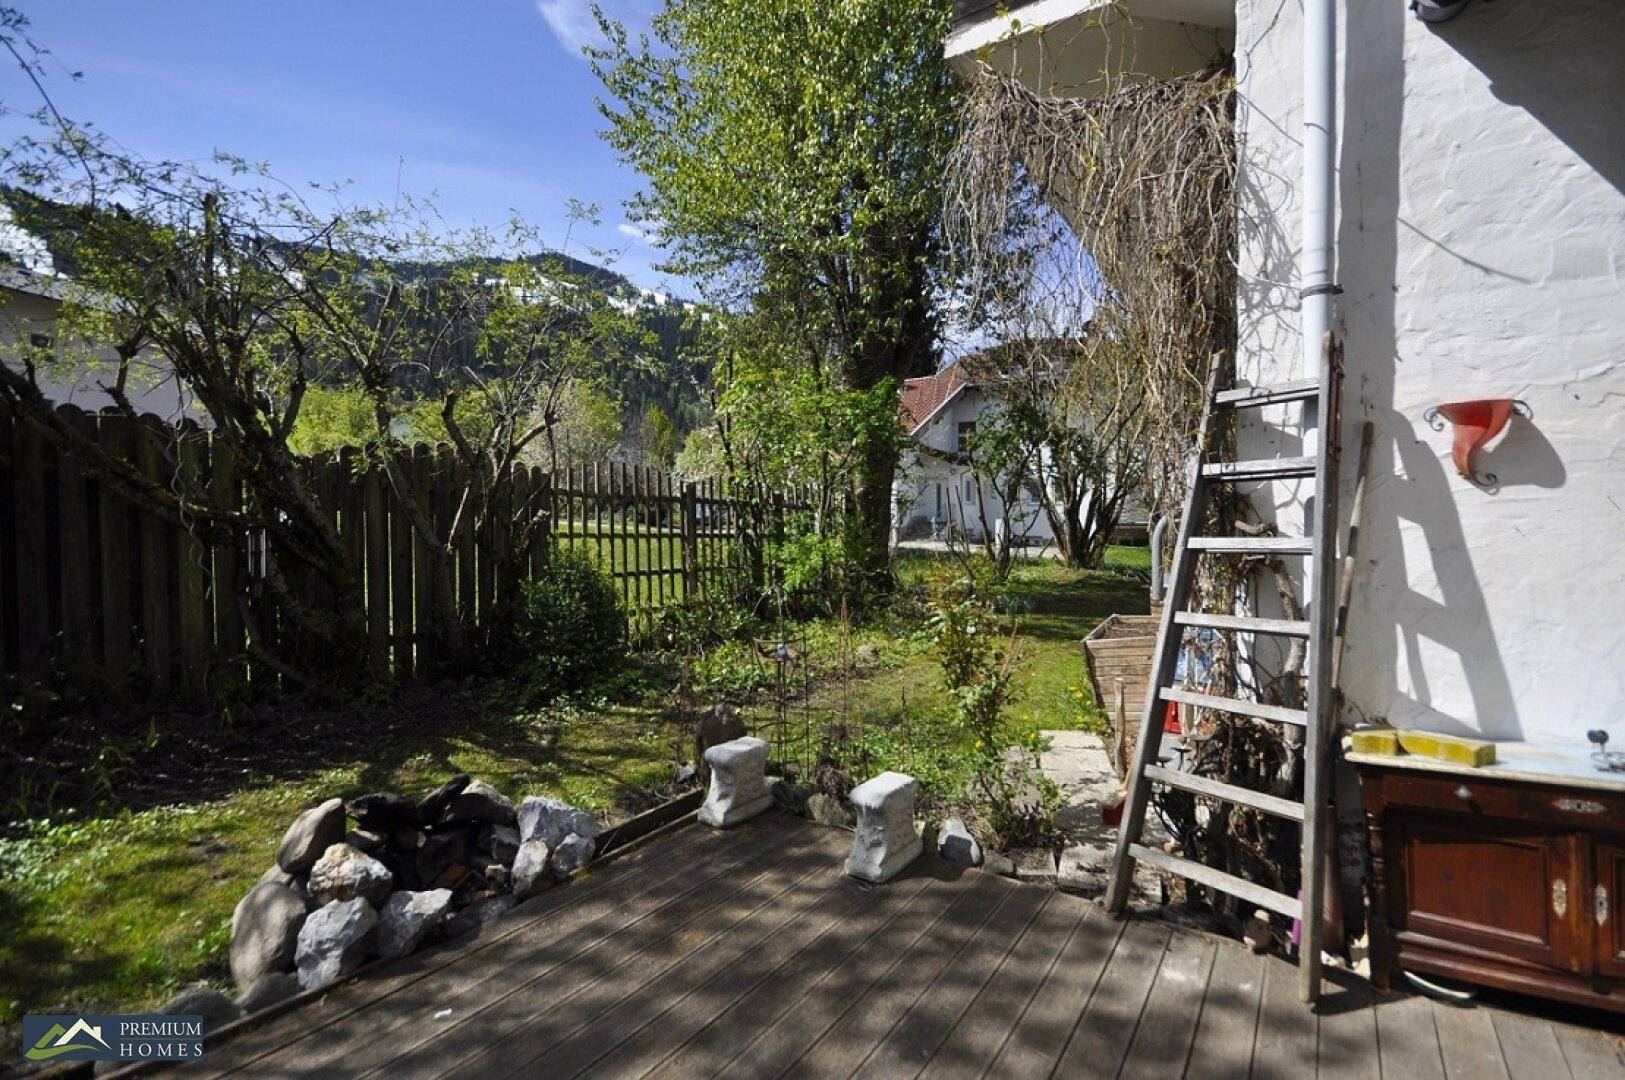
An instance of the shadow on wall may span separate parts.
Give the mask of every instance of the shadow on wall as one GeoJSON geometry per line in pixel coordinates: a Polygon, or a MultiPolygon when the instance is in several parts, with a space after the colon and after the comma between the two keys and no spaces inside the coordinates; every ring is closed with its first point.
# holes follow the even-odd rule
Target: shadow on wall
{"type": "MultiPolygon", "coordinates": [[[[1352,3],[1347,6],[1346,43],[1362,60],[1345,96],[1339,180],[1339,277],[1346,291],[1340,310],[1350,370],[1359,374],[1345,386],[1345,403],[1364,407],[1364,417],[1349,408],[1344,421],[1343,461],[1356,462],[1359,420],[1374,419],[1379,429],[1369,466],[1370,484],[1362,527],[1367,555],[1358,567],[1347,670],[1358,673],[1350,690],[1351,722],[1402,712],[1424,715],[1430,729],[1508,739],[1523,737],[1515,700],[1456,506],[1447,463],[1433,442],[1443,437],[1395,408],[1395,376],[1407,359],[1399,353],[1396,314],[1400,212],[1400,146],[1404,114],[1406,8],[1399,3],[1352,3]],[[1434,708],[1424,641],[1453,652],[1470,686],[1474,716],[1457,718],[1434,708]],[[1421,530],[1426,542],[1407,549],[1400,537],[1401,526],[1421,530]],[[1436,596],[1418,593],[1411,581],[1434,579],[1436,596]],[[1409,556],[1424,549],[1431,567],[1407,566],[1409,556]]],[[[1344,469],[1345,505],[1354,478],[1344,469]]]]}
{"type": "MultiPolygon", "coordinates": [[[[1499,0],[1475,5],[1464,16],[1433,28],[1440,40],[1486,75],[1495,98],[1511,106],[1522,108],[1616,188],[1625,191],[1625,144],[1619,106],[1625,97],[1625,4],[1612,0],[1499,0]],[[1615,48],[1597,47],[1577,54],[1572,47],[1577,26],[1586,27],[1589,40],[1614,43],[1615,48]],[[1601,102],[1613,102],[1612,107],[1598,107],[1601,102]]],[[[1378,6],[1355,3],[1355,7],[1378,6]]]]}

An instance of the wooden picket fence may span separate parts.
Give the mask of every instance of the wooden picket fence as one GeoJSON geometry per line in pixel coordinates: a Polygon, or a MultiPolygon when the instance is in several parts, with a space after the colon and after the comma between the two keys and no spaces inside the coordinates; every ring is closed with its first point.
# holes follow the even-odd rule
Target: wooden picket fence
{"type": "MultiPolygon", "coordinates": [[[[0,680],[16,689],[35,683],[115,690],[141,697],[203,702],[234,692],[276,690],[276,674],[249,661],[238,599],[253,587],[266,554],[248,534],[214,546],[97,481],[74,457],[58,452],[35,424],[0,407],[0,680]]],[[[635,635],[648,633],[662,607],[676,600],[735,587],[752,572],[738,542],[746,503],[714,482],[684,483],[666,471],[614,462],[553,473],[535,466],[516,469],[507,484],[517,505],[540,491],[552,522],[531,547],[528,571],[542,567],[551,545],[574,544],[594,551],[617,585],[635,635]]],[[[404,677],[436,668],[432,560],[382,471],[349,452],[307,460],[311,488],[332,519],[364,583],[369,649],[376,668],[404,677]]],[[[191,424],[171,428],[155,417],[142,417],[161,444],[115,411],[93,414],[64,405],[57,413],[111,453],[136,464],[153,481],[172,487],[180,468],[221,507],[242,507],[237,465],[230,446],[191,424]]],[[[456,605],[475,626],[495,607],[497,584],[491,547],[466,530],[456,540],[456,605]]],[[[408,462],[417,492],[431,491],[438,525],[450,526],[459,468],[448,448],[418,445],[408,462]]],[[[772,496],[770,503],[780,515],[807,507],[806,492],[772,496]]]]}

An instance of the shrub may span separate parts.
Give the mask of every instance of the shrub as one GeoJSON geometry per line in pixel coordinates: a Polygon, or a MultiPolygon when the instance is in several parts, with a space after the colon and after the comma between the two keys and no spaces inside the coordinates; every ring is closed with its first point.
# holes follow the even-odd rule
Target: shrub
{"type": "Polygon", "coordinates": [[[534,698],[549,699],[581,690],[616,670],[627,653],[627,619],[611,578],[593,555],[579,548],[561,545],[554,549],[538,576],[521,584],[521,608],[512,633],[515,664],[527,680],[527,690],[534,698]]]}

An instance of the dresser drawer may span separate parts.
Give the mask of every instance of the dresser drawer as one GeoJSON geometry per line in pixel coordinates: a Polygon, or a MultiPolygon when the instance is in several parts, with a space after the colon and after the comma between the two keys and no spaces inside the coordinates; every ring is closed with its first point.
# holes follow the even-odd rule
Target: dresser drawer
{"type": "Polygon", "coordinates": [[[1589,831],[1625,832],[1625,796],[1579,789],[1564,789],[1446,774],[1418,774],[1386,769],[1379,775],[1383,803],[1390,807],[1401,806],[1533,823],[1589,831]]]}

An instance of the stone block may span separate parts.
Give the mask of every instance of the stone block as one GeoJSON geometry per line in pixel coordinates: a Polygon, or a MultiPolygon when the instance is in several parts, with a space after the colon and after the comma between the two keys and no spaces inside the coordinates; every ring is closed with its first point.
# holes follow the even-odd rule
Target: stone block
{"type": "Polygon", "coordinates": [[[923,841],[914,823],[914,804],[918,786],[917,781],[905,774],[887,771],[854,788],[850,795],[850,801],[856,816],[856,831],[853,850],[846,863],[848,874],[877,883],[892,879],[922,853],[923,841]]]}
{"type": "Polygon", "coordinates": [[[711,746],[704,755],[711,772],[708,796],[698,813],[699,822],[719,828],[729,827],[758,815],[772,806],[773,798],[766,781],[765,768],[770,747],[767,741],[747,736],[711,746]]]}

